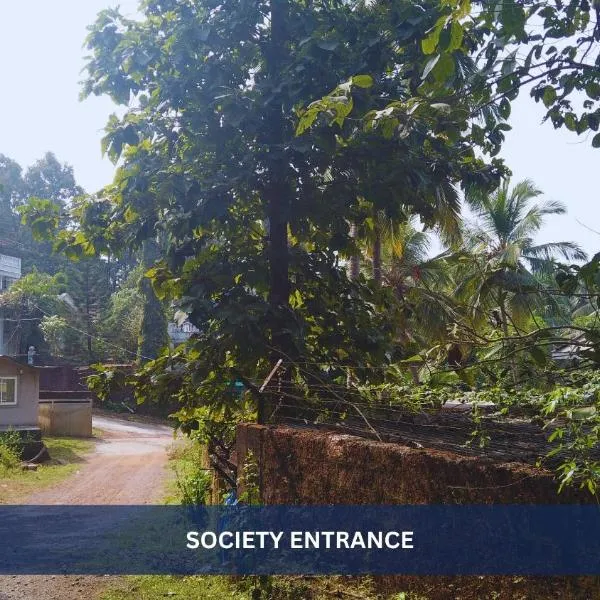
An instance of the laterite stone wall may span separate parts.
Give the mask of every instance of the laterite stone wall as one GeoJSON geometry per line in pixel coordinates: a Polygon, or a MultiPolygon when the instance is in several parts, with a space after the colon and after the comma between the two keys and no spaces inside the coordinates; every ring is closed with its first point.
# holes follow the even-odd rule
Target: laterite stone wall
{"type": "MultiPolygon", "coordinates": [[[[393,443],[383,443],[321,430],[241,424],[237,430],[238,475],[242,472],[245,458],[251,451],[258,463],[262,499],[265,504],[390,504],[518,503],[541,504],[593,502],[591,495],[575,490],[557,494],[557,485],[551,473],[528,465],[513,463],[500,463],[484,458],[465,457],[449,452],[412,448],[393,443]]],[[[452,577],[398,577],[375,577],[376,584],[384,595],[411,592],[420,600],[600,600],[600,578],[452,577]]]]}

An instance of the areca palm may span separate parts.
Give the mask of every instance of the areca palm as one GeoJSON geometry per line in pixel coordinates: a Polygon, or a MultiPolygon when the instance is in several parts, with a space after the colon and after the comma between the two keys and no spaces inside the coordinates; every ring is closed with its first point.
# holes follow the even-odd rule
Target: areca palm
{"type": "Polygon", "coordinates": [[[584,260],[586,256],[579,246],[571,241],[536,244],[534,239],[547,216],[565,214],[565,206],[555,201],[532,202],[543,193],[529,180],[524,180],[511,187],[507,178],[494,193],[488,195],[472,192],[466,198],[478,220],[476,227],[465,235],[468,249],[473,259],[469,272],[464,276],[456,294],[468,299],[474,320],[488,319],[492,311],[502,329],[504,337],[508,337],[510,325],[518,329],[521,322],[533,313],[533,309],[545,298],[543,278],[553,271],[558,257],[569,260],[584,260]]]}

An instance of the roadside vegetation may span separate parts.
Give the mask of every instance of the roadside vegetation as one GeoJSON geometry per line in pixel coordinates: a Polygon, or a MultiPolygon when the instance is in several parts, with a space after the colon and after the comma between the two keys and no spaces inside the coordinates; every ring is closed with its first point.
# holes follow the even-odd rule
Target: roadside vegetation
{"type": "Polygon", "coordinates": [[[165,500],[165,504],[201,505],[210,504],[212,477],[211,472],[206,466],[206,452],[201,444],[193,440],[188,439],[175,442],[169,450],[169,465],[170,475],[167,480],[167,486],[165,500]]]}
{"type": "Polygon", "coordinates": [[[164,576],[142,576],[128,578],[118,586],[102,595],[99,600],[158,600],[166,597],[179,598],[187,600],[251,600],[262,597],[272,600],[330,600],[336,598],[371,600],[426,600],[425,597],[409,593],[384,593],[378,592],[372,580],[368,578],[318,577],[270,577],[266,578],[250,577],[239,578],[222,576],[186,577],[164,576]]]}
{"type": "Polygon", "coordinates": [[[38,466],[36,471],[22,470],[14,442],[12,443],[0,440],[0,504],[6,504],[19,503],[30,494],[37,492],[63,481],[76,472],[80,467],[86,456],[92,449],[94,444],[93,440],[57,437],[48,437],[43,439],[51,456],[51,460],[38,466]]]}

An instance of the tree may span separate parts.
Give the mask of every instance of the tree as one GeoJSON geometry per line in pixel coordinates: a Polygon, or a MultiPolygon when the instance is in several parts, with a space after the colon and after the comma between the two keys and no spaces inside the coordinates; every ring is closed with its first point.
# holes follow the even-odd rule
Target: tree
{"type": "Polygon", "coordinates": [[[98,349],[95,341],[98,337],[101,316],[109,301],[110,293],[108,267],[106,260],[94,257],[88,257],[73,263],[69,263],[66,267],[67,289],[75,310],[79,317],[80,327],[85,337],[85,343],[86,353],[79,359],[91,362],[98,360],[98,349]]]}
{"type": "Polygon", "coordinates": [[[131,362],[139,355],[138,343],[144,315],[144,298],[140,290],[140,285],[144,271],[142,265],[138,265],[128,276],[116,292],[112,294],[107,305],[104,310],[99,323],[99,338],[104,341],[103,355],[117,361],[131,362]]]}
{"type": "Polygon", "coordinates": [[[60,163],[52,152],[47,152],[43,157],[26,169],[23,178],[23,194],[24,198],[34,197],[51,200],[63,207],[71,203],[74,198],[83,194],[84,190],[76,183],[73,168],[69,165],[60,163]]]}
{"type": "MultiPolygon", "coordinates": [[[[157,358],[161,352],[169,343],[165,310],[155,293],[150,280],[145,276],[141,276],[139,284],[139,291],[143,299],[142,317],[139,326],[139,330],[137,350],[138,360],[144,362],[157,358]]],[[[157,261],[160,255],[160,249],[158,243],[154,240],[145,240],[143,246],[142,266],[147,270],[157,261]]]]}
{"type": "MultiPolygon", "coordinates": [[[[55,205],[57,211],[64,212],[65,208],[70,205],[73,200],[84,193],[83,189],[76,183],[72,167],[59,161],[53,153],[47,152],[44,156],[26,169],[23,175],[21,195],[15,205],[16,209],[32,199],[38,199],[48,201],[55,205]]],[[[65,269],[68,262],[64,257],[52,253],[52,244],[47,241],[34,240],[30,229],[22,224],[17,232],[23,261],[23,268],[25,273],[34,267],[39,271],[54,274],[65,269]]]]}
{"type": "Polygon", "coordinates": [[[545,216],[564,214],[566,210],[561,203],[552,201],[532,204],[532,200],[542,194],[529,179],[519,182],[511,189],[507,178],[496,192],[490,195],[471,193],[467,198],[480,222],[470,234],[470,245],[479,266],[459,286],[460,295],[470,295],[472,309],[480,314],[478,319],[489,318],[489,311],[493,309],[498,311],[500,325],[505,337],[509,337],[509,328],[530,315],[536,299],[543,295],[543,287],[533,275],[553,271],[556,267],[554,259],[558,257],[569,260],[584,260],[586,255],[574,242],[557,242],[538,245],[534,241],[534,236],[539,232],[545,216]]]}
{"type": "Polygon", "coordinates": [[[80,329],[81,325],[77,312],[64,295],[66,288],[66,278],[62,272],[53,276],[34,269],[13,284],[9,290],[0,296],[0,305],[8,317],[7,337],[10,341],[11,353],[24,358],[30,345],[36,348],[37,360],[46,363],[55,358],[73,360],[82,355],[85,347],[85,338],[80,329]]]}
{"type": "MultiPolygon", "coordinates": [[[[393,219],[415,212],[432,227],[459,210],[454,185],[470,178],[490,184],[498,173],[476,158],[471,147],[447,136],[445,105],[410,112],[400,135],[381,136],[377,131],[356,127],[347,116],[384,108],[389,97],[407,97],[420,76],[413,57],[420,56],[419,41],[435,22],[436,14],[408,2],[375,14],[361,2],[278,0],[250,3],[193,3],[171,0],[145,2],[143,21],[130,21],[112,10],[101,13],[87,40],[91,52],[85,94],[108,94],[119,103],[132,106],[121,119],[111,118],[103,147],[120,166],[114,184],[73,208],[80,229],[61,231],[56,246],[77,254],[118,252],[142,245],[146,239],[165,239],[165,258],[148,271],[160,300],[171,301],[202,331],[187,347],[152,363],[155,380],[171,382],[191,411],[200,402],[223,404],[224,392],[234,377],[250,383],[265,376],[275,358],[286,359],[286,379],[319,381],[324,377],[345,377],[344,369],[328,370],[327,364],[368,366],[385,361],[392,336],[389,290],[377,290],[361,282],[349,282],[339,265],[340,257],[353,251],[348,226],[359,217],[362,198],[393,219]],[[341,118],[332,126],[311,107],[311,102],[342,83],[347,82],[336,109],[341,118]],[[407,20],[413,23],[399,38],[387,35],[389,28],[401,28],[407,20]],[[348,78],[358,71],[368,75],[348,78]]],[[[41,223],[45,209],[38,205],[29,210],[28,221],[41,223]]]]}
{"type": "MultiPolygon", "coordinates": [[[[465,56],[476,56],[481,69],[468,78],[468,89],[480,99],[480,104],[497,107],[502,118],[508,119],[512,102],[524,88],[529,90],[536,102],[542,102],[546,109],[546,118],[557,128],[563,126],[579,135],[591,133],[592,147],[600,147],[600,49],[600,7],[596,0],[572,0],[565,2],[558,0],[479,0],[473,3],[469,0],[440,0],[441,15],[422,43],[423,52],[430,58],[422,79],[450,91],[453,85],[452,77],[458,62],[465,56]]],[[[497,152],[504,136],[493,114],[489,113],[483,125],[475,125],[471,131],[472,139],[497,152]]]]}
{"type": "Polygon", "coordinates": [[[18,221],[14,212],[14,208],[18,200],[22,194],[23,184],[21,176],[22,169],[15,161],[9,158],[4,155],[0,154],[0,248],[5,248],[14,252],[14,248],[18,246],[15,242],[18,221]]]}

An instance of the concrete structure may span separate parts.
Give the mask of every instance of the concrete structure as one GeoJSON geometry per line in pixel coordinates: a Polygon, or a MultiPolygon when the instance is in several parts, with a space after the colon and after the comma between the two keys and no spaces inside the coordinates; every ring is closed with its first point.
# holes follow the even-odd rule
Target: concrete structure
{"type": "Polygon", "coordinates": [[[35,368],[19,363],[6,356],[0,356],[0,429],[38,429],[39,398],[39,371],[35,368]]]}
{"type": "MultiPolygon", "coordinates": [[[[18,280],[21,276],[21,259],[16,257],[0,254],[0,294],[7,290],[14,281],[18,280]]],[[[8,354],[8,341],[5,335],[6,330],[5,321],[5,315],[0,307],[0,355],[8,354]]]]}
{"type": "Polygon", "coordinates": [[[200,332],[193,324],[188,321],[184,321],[181,325],[174,323],[168,323],[168,335],[174,347],[187,341],[192,335],[200,332]]]}

